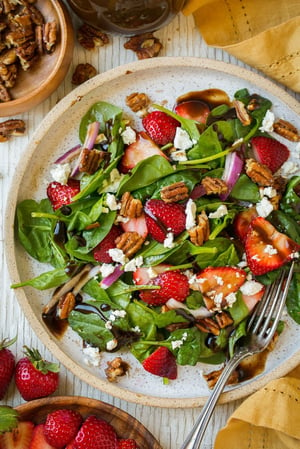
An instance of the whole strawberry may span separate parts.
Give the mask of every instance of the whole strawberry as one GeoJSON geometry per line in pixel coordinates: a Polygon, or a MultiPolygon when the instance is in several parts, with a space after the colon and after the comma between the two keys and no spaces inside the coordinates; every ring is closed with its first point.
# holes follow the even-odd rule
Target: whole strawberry
{"type": "Polygon", "coordinates": [[[152,111],[143,118],[142,123],[144,127],[148,134],[155,143],[162,146],[167,144],[173,142],[175,135],[177,127],[180,127],[180,123],[175,119],[162,111],[152,111]]]}
{"type": "Polygon", "coordinates": [[[54,392],[57,389],[59,381],[59,368],[57,364],[48,362],[48,361],[42,359],[41,355],[37,349],[30,349],[24,345],[24,352],[25,356],[17,362],[15,373],[15,383],[23,399],[27,401],[48,396],[54,392]]]}
{"type": "Polygon", "coordinates": [[[46,420],[44,426],[44,433],[46,441],[52,446],[57,449],[61,449],[68,444],[74,439],[83,420],[81,415],[76,411],[68,409],[60,409],[52,412],[47,415],[46,420]]]}
{"type": "Polygon", "coordinates": [[[135,440],[133,439],[120,439],[118,442],[118,449],[138,449],[138,446],[135,440]]]}
{"type": "Polygon", "coordinates": [[[16,342],[16,337],[11,340],[4,339],[0,344],[0,400],[2,400],[5,395],[13,376],[15,368],[15,358],[12,352],[7,348],[16,342]]]}
{"type": "Polygon", "coordinates": [[[144,369],[152,374],[172,380],[177,378],[177,365],[175,357],[171,351],[167,348],[163,346],[159,347],[142,362],[144,369]]]}
{"type": "Polygon", "coordinates": [[[118,444],[117,435],[114,429],[110,424],[103,420],[99,419],[96,416],[92,415],[85,420],[77,434],[73,443],[73,449],[118,449],[118,444]]]}

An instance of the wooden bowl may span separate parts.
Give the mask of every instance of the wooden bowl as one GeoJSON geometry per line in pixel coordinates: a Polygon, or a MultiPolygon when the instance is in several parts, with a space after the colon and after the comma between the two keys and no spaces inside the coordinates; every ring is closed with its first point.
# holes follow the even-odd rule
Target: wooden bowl
{"type": "Polygon", "coordinates": [[[34,400],[23,404],[15,408],[19,412],[21,420],[30,420],[37,424],[44,422],[47,414],[59,409],[66,408],[78,411],[84,418],[90,415],[95,415],[99,418],[103,419],[112,425],[116,431],[119,438],[131,438],[136,441],[140,449],[162,449],[159,443],[145,427],[136,419],[124,411],[114,406],[104,402],[86,397],[74,396],[60,396],[56,397],[50,397],[34,400]]]}
{"type": "Polygon", "coordinates": [[[51,95],[52,92],[58,87],[65,77],[70,65],[73,56],[74,40],[74,35],[72,23],[70,16],[65,5],[58,0],[37,0],[35,5],[43,15],[46,21],[50,22],[55,20],[58,24],[58,34],[56,47],[52,54],[45,54],[39,58],[33,66],[28,71],[19,70],[16,84],[13,88],[9,89],[13,99],[10,101],[0,103],[0,117],[10,116],[28,111],[51,95]]]}

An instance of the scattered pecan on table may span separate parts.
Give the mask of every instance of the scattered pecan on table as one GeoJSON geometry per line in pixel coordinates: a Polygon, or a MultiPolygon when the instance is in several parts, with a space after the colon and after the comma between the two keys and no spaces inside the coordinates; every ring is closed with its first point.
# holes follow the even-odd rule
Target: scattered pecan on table
{"type": "Polygon", "coordinates": [[[134,51],[139,59],[145,59],[154,57],[158,56],[159,53],[162,47],[162,45],[158,38],[157,38],[151,33],[146,33],[132,37],[124,44],[124,48],[134,51]]]}
{"type": "Polygon", "coordinates": [[[72,76],[72,84],[77,85],[79,85],[90,79],[96,75],[97,75],[97,71],[95,67],[88,63],[81,63],[76,66],[76,67],[74,72],[72,76]]]}
{"type": "Polygon", "coordinates": [[[0,123],[0,142],[6,142],[12,136],[20,136],[24,134],[25,132],[25,124],[23,120],[15,119],[10,119],[0,123]]]}
{"type": "Polygon", "coordinates": [[[84,23],[78,30],[77,38],[80,45],[87,50],[91,51],[98,47],[101,47],[109,43],[109,38],[107,34],[99,30],[88,24],[84,23]]]}

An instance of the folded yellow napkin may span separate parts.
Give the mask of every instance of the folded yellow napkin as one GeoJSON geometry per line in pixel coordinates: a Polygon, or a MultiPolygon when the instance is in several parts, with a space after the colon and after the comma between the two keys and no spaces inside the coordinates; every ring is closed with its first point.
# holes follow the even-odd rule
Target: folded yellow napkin
{"type": "Polygon", "coordinates": [[[219,431],[215,443],[214,449],[300,449],[300,366],[285,377],[269,382],[266,386],[250,396],[242,404],[233,414],[229,419],[226,426],[219,431]]]}
{"type": "Polygon", "coordinates": [[[207,44],[212,46],[221,48],[237,58],[297,92],[300,92],[300,0],[187,0],[183,12],[187,15],[193,13],[195,22],[207,44]]]}

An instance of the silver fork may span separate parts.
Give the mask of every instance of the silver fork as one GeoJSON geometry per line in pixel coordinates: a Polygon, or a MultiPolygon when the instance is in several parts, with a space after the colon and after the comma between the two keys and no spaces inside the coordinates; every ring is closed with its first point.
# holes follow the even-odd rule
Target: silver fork
{"type": "Polygon", "coordinates": [[[283,269],[277,280],[272,284],[267,287],[263,297],[255,309],[248,324],[247,329],[250,335],[250,340],[248,344],[237,349],[232,357],[225,366],[209,398],[203,408],[194,426],[180,449],[198,449],[202,440],[209,421],[219,398],[231,373],[239,364],[243,359],[254,354],[262,351],[268,346],[274,335],[284,307],[294,268],[294,262],[292,262],[286,278],[285,273],[283,269]],[[282,287],[286,279],[283,291],[282,287]]]}

